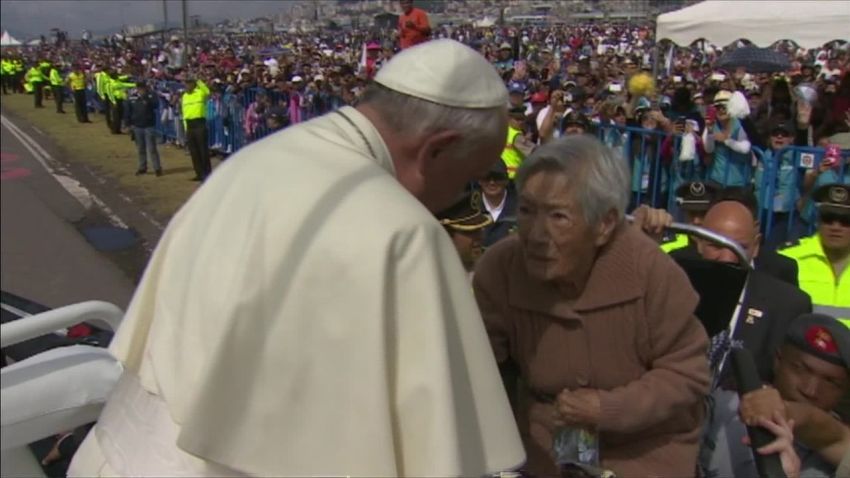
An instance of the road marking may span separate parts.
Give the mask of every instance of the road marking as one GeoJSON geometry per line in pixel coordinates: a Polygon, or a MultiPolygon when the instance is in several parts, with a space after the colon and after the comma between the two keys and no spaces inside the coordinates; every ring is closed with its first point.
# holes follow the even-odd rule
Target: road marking
{"type": "Polygon", "coordinates": [[[126,229],[130,229],[104,202],[73,178],[68,170],[44,150],[42,146],[5,116],[0,116],[0,121],[33,156],[44,168],[47,172],[53,176],[61,186],[87,210],[94,204],[100,208],[112,225],[126,229]]]}

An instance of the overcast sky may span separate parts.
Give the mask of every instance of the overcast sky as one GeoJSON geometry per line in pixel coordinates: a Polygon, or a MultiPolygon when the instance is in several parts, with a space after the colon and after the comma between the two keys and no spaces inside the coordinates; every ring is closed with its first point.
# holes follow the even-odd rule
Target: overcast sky
{"type": "MultiPolygon", "coordinates": [[[[103,30],[117,29],[124,25],[141,25],[163,21],[162,0],[1,0],[0,5],[0,27],[16,36],[27,38],[41,34],[47,34],[51,28],[59,28],[68,32],[70,37],[79,38],[83,29],[87,29],[96,34],[103,30]]],[[[248,18],[286,12],[297,2],[277,0],[188,0],[188,15],[200,15],[205,19],[219,20],[225,18],[248,18]]],[[[179,0],[167,0],[169,22],[181,22],[181,4],[179,0]]]]}

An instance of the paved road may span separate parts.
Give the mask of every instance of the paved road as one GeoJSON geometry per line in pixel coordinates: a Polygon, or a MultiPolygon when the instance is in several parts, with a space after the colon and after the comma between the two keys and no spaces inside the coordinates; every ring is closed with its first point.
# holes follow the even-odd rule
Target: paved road
{"type": "Polygon", "coordinates": [[[133,257],[123,261],[137,263],[146,259],[140,245],[134,246],[123,252],[105,253],[98,251],[81,232],[108,222],[105,215],[96,205],[87,207],[76,198],[60,183],[36,148],[17,132],[4,116],[1,135],[0,180],[0,288],[51,307],[55,307],[85,300],[95,299],[106,300],[126,309],[134,287],[130,272],[115,261],[115,254],[133,257]]]}

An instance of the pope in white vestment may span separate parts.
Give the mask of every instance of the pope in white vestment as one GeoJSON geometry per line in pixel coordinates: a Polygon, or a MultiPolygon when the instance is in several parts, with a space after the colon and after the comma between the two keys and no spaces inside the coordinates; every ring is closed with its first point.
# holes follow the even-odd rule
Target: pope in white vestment
{"type": "Polygon", "coordinates": [[[518,467],[524,460],[524,453],[477,307],[454,247],[435,217],[396,180],[389,150],[375,126],[355,108],[349,107],[285,130],[242,149],[218,169],[174,217],[158,245],[110,349],[125,366],[125,374],[100,419],[75,456],[70,476],[476,476],[518,467]]]}

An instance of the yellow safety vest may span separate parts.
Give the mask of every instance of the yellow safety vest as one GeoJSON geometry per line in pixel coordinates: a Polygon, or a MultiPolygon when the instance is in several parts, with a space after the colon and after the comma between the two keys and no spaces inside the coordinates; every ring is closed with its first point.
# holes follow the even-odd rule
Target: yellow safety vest
{"type": "Polygon", "coordinates": [[[98,96],[102,98],[107,98],[106,91],[106,84],[109,78],[106,72],[100,71],[95,74],[95,90],[98,96]]]}
{"type": "Polygon", "coordinates": [[[41,70],[36,67],[31,67],[28,71],[26,75],[26,79],[28,83],[33,83],[42,82],[46,81],[44,75],[41,70]]]}
{"type": "Polygon", "coordinates": [[[522,153],[515,148],[514,142],[517,137],[522,134],[522,131],[510,126],[508,127],[507,142],[501,156],[502,161],[505,163],[509,179],[513,180],[517,171],[524,159],[524,157],[522,153]]]}
{"type": "Polygon", "coordinates": [[[59,72],[56,68],[52,68],[50,71],[49,75],[49,79],[52,86],[61,86],[63,85],[63,81],[61,76],[59,72]]]}
{"type": "Polygon", "coordinates": [[[72,72],[68,75],[68,79],[70,83],[72,90],[76,91],[80,90],[84,90],[86,86],[86,79],[83,73],[72,72]]]}
{"type": "Polygon", "coordinates": [[[812,300],[814,311],[830,315],[840,320],[850,328],[850,268],[845,269],[840,277],[836,279],[832,266],[823,250],[819,234],[801,239],[798,244],[779,250],[779,253],[795,260],[798,266],[798,277],[799,287],[804,291],[809,294],[812,300]]]}
{"type": "Polygon", "coordinates": [[[198,80],[195,88],[191,93],[187,92],[183,93],[182,98],[182,115],[185,126],[186,121],[193,119],[206,118],[206,105],[210,90],[202,81],[198,80]]]}
{"type": "Polygon", "coordinates": [[[660,246],[663,252],[668,253],[668,254],[676,250],[684,248],[689,245],[689,237],[685,234],[676,234],[673,240],[663,243],[660,246]]]}
{"type": "Polygon", "coordinates": [[[4,59],[0,61],[0,72],[3,76],[10,75],[13,73],[13,68],[12,63],[4,59]]]}
{"type": "Polygon", "coordinates": [[[129,78],[127,75],[122,75],[115,79],[111,79],[109,83],[109,91],[113,101],[124,100],[127,98],[126,90],[135,87],[135,83],[125,81],[129,78]]]}
{"type": "Polygon", "coordinates": [[[15,74],[16,73],[23,72],[24,70],[24,63],[19,60],[13,60],[13,65],[15,74]]]}

